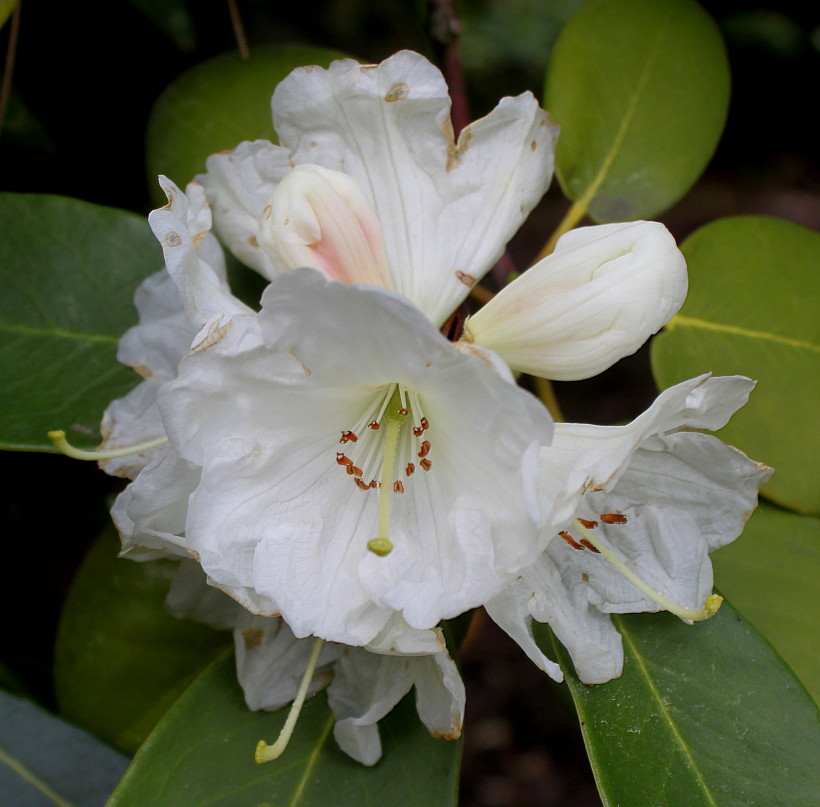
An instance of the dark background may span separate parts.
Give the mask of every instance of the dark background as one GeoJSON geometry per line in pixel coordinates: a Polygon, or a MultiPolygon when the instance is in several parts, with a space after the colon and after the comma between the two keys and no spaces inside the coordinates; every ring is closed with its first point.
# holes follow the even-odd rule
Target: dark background
{"type": "MultiPolygon", "coordinates": [[[[181,71],[236,46],[226,3],[213,0],[111,0],[103,4],[23,0],[12,96],[0,140],[0,190],[62,194],[147,214],[151,207],[143,157],[145,123],[156,97],[181,71]]],[[[743,213],[770,213],[820,230],[820,167],[816,121],[820,13],[816,5],[786,0],[778,3],[703,2],[724,33],[733,73],[733,97],[724,137],[707,171],[686,197],[660,217],[680,241],[699,226],[718,217],[743,213]]],[[[567,690],[551,683],[501,631],[484,618],[461,653],[468,700],[461,803],[467,807],[587,807],[599,803],[567,690]]],[[[107,521],[106,498],[118,484],[89,465],[50,455],[0,454],[5,481],[0,513],[13,560],[4,563],[1,609],[6,614],[0,660],[17,676],[19,685],[48,706],[53,706],[49,672],[54,633],[62,599],[87,546],[107,521]]],[[[471,0],[458,6],[464,30],[461,45],[473,117],[487,113],[500,97],[530,89],[540,98],[545,68],[555,36],[583,0],[471,0]]],[[[325,0],[288,4],[268,0],[239,0],[238,6],[250,44],[290,42],[331,47],[373,63],[404,47],[433,56],[426,30],[426,5],[402,0],[325,0]]],[[[563,409],[572,419],[607,424],[632,417],[648,405],[654,395],[645,349],[593,380],[555,385],[563,409]]],[[[527,265],[569,207],[555,185],[509,248],[518,267],[527,265]]],[[[7,52],[9,23],[0,33],[0,54],[7,52]]]]}

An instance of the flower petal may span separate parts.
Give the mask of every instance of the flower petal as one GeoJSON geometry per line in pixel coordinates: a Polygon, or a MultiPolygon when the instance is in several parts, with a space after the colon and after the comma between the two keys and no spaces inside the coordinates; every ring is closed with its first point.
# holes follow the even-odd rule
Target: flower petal
{"type": "Polygon", "coordinates": [[[160,184],[167,196],[169,204],[149,214],[149,222],[154,233],[162,246],[167,270],[179,292],[188,321],[199,330],[216,316],[225,318],[252,313],[250,309],[227,291],[218,271],[205,262],[206,254],[199,254],[198,248],[210,230],[211,222],[210,210],[205,199],[203,188],[196,183],[190,183],[185,195],[167,177],[160,177],[160,184]]]}
{"type": "Polygon", "coordinates": [[[184,537],[188,498],[199,482],[200,471],[178,457],[168,447],[158,450],[155,457],[137,477],[117,498],[111,512],[112,517],[122,537],[122,556],[141,561],[170,556],[188,557],[186,541],[184,537]]]}
{"type": "Polygon", "coordinates": [[[272,263],[270,257],[260,246],[259,233],[263,218],[263,213],[277,184],[293,168],[288,150],[267,141],[244,142],[231,151],[211,155],[206,162],[207,173],[195,178],[203,187],[213,211],[214,229],[232,253],[243,262],[271,280],[279,271],[272,263]]]}
{"type": "Polygon", "coordinates": [[[441,73],[420,55],[404,50],[376,66],[363,66],[352,60],[335,61],[328,70],[313,67],[299,68],[279,84],[272,99],[274,122],[281,141],[291,149],[294,163],[315,163],[352,176],[380,220],[395,288],[440,325],[502,254],[503,248],[547,189],[552,175],[554,141],[558,130],[530,93],[514,98],[504,98],[492,113],[463,130],[457,145],[453,140],[448,91],[441,73]]]}
{"type": "Polygon", "coordinates": [[[465,324],[465,338],[497,352],[513,369],[557,380],[577,380],[600,373],[622,357],[632,354],[676,313],[685,299],[688,284],[685,261],[673,238],[662,224],[641,221],[622,224],[610,224],[574,229],[558,240],[555,251],[509,284],[465,324]]]}

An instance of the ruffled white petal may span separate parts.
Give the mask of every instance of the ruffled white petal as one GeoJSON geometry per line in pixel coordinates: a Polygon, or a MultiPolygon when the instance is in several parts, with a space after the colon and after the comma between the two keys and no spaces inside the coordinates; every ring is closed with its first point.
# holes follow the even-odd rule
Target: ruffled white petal
{"type": "Polygon", "coordinates": [[[314,163],[350,175],[362,191],[380,220],[395,289],[410,299],[439,326],[466,296],[471,286],[487,272],[503,252],[503,248],[544,193],[551,180],[556,127],[531,94],[503,99],[491,114],[467,127],[454,144],[447,87],[440,72],[420,55],[405,50],[377,65],[363,66],[352,60],[336,61],[326,70],[315,67],[299,68],[278,85],[272,100],[274,122],[281,142],[291,148],[293,163],[314,163]]]}
{"type": "Polygon", "coordinates": [[[166,448],[153,459],[136,478],[117,498],[111,512],[112,517],[122,537],[122,556],[141,561],[170,556],[188,557],[187,545],[184,537],[188,498],[199,482],[200,472],[166,448]]]}
{"type": "Polygon", "coordinates": [[[211,350],[189,356],[161,397],[161,407],[175,450],[202,470],[201,482],[191,497],[185,535],[190,550],[197,552],[209,577],[224,590],[243,588],[247,608],[266,612],[277,607],[297,636],[315,635],[353,645],[366,645],[381,633],[394,610],[414,629],[426,630],[497,593],[505,581],[536,556],[540,543],[537,492],[538,448],[551,437],[550,419],[537,401],[443,339],[421,313],[390,292],[325,282],[316,272],[298,270],[279,277],[264,296],[258,325],[266,346],[243,350],[233,347],[233,331],[211,350]],[[403,495],[393,494],[389,536],[395,547],[387,557],[376,557],[366,546],[377,533],[378,490],[359,491],[336,461],[341,431],[353,427],[374,391],[395,380],[417,393],[430,422],[433,467],[429,473],[418,471],[403,495]]]}
{"type": "Polygon", "coordinates": [[[265,209],[276,186],[292,168],[289,151],[284,148],[262,140],[241,144],[231,151],[211,155],[206,162],[207,173],[196,177],[203,187],[213,211],[214,229],[232,253],[245,263],[271,280],[280,270],[274,266],[269,255],[260,245],[259,237],[265,209]]]}
{"type": "Polygon", "coordinates": [[[637,222],[610,224],[574,229],[559,239],[554,252],[513,281],[466,323],[464,337],[496,352],[515,369],[555,380],[577,380],[600,373],[621,358],[634,352],[678,311],[685,298],[688,286],[685,261],[670,233],[659,222],[637,222]]]}
{"type": "Polygon", "coordinates": [[[352,648],[343,653],[335,667],[334,679],[328,690],[329,704],[337,719],[333,735],[343,751],[363,764],[372,766],[382,755],[377,723],[404,697],[414,684],[417,690],[417,707],[422,720],[434,736],[455,739],[460,737],[465,697],[463,685],[455,665],[445,651],[433,656],[413,657],[381,656],[352,648]]]}

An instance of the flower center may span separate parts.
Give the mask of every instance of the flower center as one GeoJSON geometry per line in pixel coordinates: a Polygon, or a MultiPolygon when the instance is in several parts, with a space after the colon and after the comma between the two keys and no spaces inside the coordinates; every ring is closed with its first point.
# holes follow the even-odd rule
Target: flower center
{"type": "MultiPolygon", "coordinates": [[[[674,614],[687,623],[709,619],[720,609],[723,599],[720,595],[712,594],[706,597],[703,608],[697,609],[685,607],[673,601],[644,581],[615,554],[606,541],[599,535],[595,535],[592,531],[598,526],[598,522],[580,518],[575,518],[575,527],[583,536],[577,542],[568,531],[559,532],[559,536],[574,549],[579,550],[587,549],[604,557],[614,568],[648,597],[664,609],[674,614]]],[[[627,516],[620,513],[607,513],[599,516],[601,522],[611,525],[622,525],[628,522],[627,516]]]]}
{"type": "Polygon", "coordinates": [[[350,447],[336,453],[336,461],[352,479],[356,486],[363,491],[379,490],[379,535],[368,543],[368,548],[377,555],[386,556],[394,548],[389,539],[389,517],[392,494],[404,494],[406,485],[418,468],[426,472],[432,468],[432,462],[429,458],[431,443],[426,433],[431,425],[423,413],[418,395],[401,384],[391,383],[376,393],[359,420],[351,429],[342,431],[339,443],[350,447]]]}

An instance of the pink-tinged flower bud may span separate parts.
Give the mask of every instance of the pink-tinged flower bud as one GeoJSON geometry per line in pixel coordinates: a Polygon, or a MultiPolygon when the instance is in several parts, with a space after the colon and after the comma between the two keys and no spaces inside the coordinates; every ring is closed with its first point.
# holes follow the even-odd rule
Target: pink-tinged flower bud
{"type": "Polygon", "coordinates": [[[590,377],[606,369],[622,357],[632,354],[679,310],[686,296],[688,284],[685,261],[669,231],[660,223],[639,221],[574,229],[559,239],[554,253],[543,259],[510,284],[465,324],[465,339],[497,352],[513,369],[556,380],[575,380],[590,377]]]}
{"type": "Polygon", "coordinates": [[[259,239],[279,273],[299,267],[311,267],[319,270],[329,279],[347,283],[359,283],[389,288],[393,287],[386,258],[380,225],[373,210],[354,180],[348,175],[312,164],[304,164],[296,167],[278,184],[263,212],[259,239]]]}

